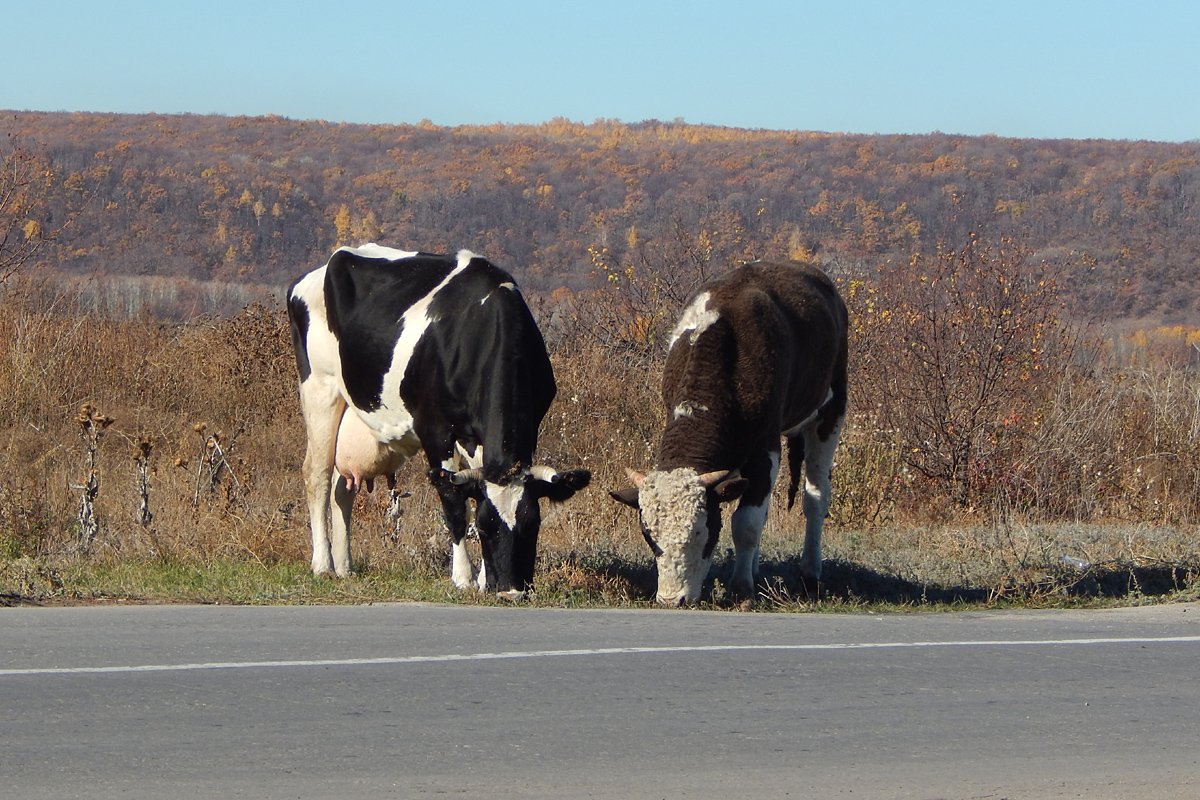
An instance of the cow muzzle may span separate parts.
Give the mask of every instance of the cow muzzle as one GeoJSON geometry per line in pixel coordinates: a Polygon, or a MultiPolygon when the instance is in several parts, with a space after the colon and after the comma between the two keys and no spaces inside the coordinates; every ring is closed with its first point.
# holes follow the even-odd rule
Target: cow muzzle
{"type": "Polygon", "coordinates": [[[695,603],[695,598],[689,599],[685,593],[680,594],[656,594],[656,601],[659,605],[676,608],[689,606],[695,603]]]}

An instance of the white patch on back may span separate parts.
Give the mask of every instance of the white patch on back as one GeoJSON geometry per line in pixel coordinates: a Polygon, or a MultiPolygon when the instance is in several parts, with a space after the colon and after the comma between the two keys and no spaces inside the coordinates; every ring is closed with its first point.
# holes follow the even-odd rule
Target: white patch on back
{"type": "Polygon", "coordinates": [[[320,319],[325,320],[323,297],[323,289],[326,266],[322,266],[304,275],[295,285],[292,290],[292,295],[303,299],[309,310],[310,315],[319,311],[320,319]]]}
{"type": "Polygon", "coordinates": [[[414,257],[420,254],[414,251],[403,251],[371,242],[354,247],[343,247],[338,249],[366,258],[396,260],[414,257]]]}
{"type": "Polygon", "coordinates": [[[705,405],[685,400],[678,404],[672,412],[672,419],[677,420],[683,417],[693,417],[696,413],[705,412],[710,409],[705,405]]]}
{"type": "Polygon", "coordinates": [[[675,342],[686,333],[690,332],[689,343],[694,345],[698,338],[705,330],[719,319],[719,314],[716,309],[709,309],[709,303],[711,296],[708,290],[700,293],[684,311],[681,316],[671,335],[668,349],[674,346],[675,342]]]}
{"type": "Polygon", "coordinates": [[[480,305],[483,305],[499,290],[517,291],[516,285],[512,282],[503,282],[499,284],[479,301],[480,305]]]}

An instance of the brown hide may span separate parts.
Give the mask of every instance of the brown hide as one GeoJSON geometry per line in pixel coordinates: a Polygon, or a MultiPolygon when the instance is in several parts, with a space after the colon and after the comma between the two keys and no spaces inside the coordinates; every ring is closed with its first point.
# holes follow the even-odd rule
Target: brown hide
{"type": "Polygon", "coordinates": [[[658,470],[689,466],[700,472],[738,469],[754,452],[778,448],[780,435],[821,410],[823,439],[846,408],[847,312],[830,279],[819,269],[800,263],[757,262],[737,268],[707,284],[701,291],[709,294],[707,309],[717,317],[698,333],[680,324],[664,370],[662,390],[668,422],[663,434],[658,457],[658,470]],[[680,408],[706,409],[701,413],[675,415],[680,408]],[[832,402],[821,408],[832,388],[832,402]]]}

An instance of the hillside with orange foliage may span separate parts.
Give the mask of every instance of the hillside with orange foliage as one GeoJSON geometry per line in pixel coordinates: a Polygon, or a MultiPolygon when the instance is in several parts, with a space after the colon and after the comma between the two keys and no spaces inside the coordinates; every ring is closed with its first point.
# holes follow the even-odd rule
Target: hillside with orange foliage
{"type": "Polygon", "coordinates": [[[577,291],[603,279],[594,254],[617,268],[674,257],[689,248],[716,263],[762,256],[814,258],[835,274],[868,274],[946,243],[959,247],[971,232],[1012,238],[1048,264],[1078,310],[1157,325],[1194,324],[1200,307],[1196,266],[1200,257],[1200,143],[1076,140],[1032,140],[944,135],[854,135],[733,129],[651,121],[641,123],[556,121],[530,126],[351,125],[261,117],[10,112],[0,114],[5,143],[42,154],[56,186],[9,222],[50,226],[77,213],[58,239],[61,248],[42,250],[30,269],[74,275],[135,276],[281,286],[340,244],[380,239],[394,246],[444,251],[470,247],[512,270],[528,289],[577,291]]]}

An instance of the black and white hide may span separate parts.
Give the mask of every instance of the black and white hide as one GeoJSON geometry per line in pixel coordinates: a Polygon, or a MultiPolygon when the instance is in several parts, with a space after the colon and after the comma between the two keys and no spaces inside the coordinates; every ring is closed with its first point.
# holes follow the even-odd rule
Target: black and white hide
{"type": "Polygon", "coordinates": [[[372,244],[334,251],[327,264],[302,276],[289,288],[287,305],[299,373],[301,405],[307,434],[304,473],[312,536],[313,573],[346,576],[351,568],[349,537],[353,499],[359,487],[376,477],[393,474],[411,455],[423,449],[452,540],[452,580],[460,589],[470,585],[517,597],[531,588],[541,516],[539,499],[564,501],[590,482],[587,470],[557,471],[533,463],[538,428],[557,391],[542,335],[510,274],[466,250],[452,256],[407,252],[372,244]],[[483,561],[477,578],[463,542],[468,527],[469,504],[473,502],[483,561]]]}

